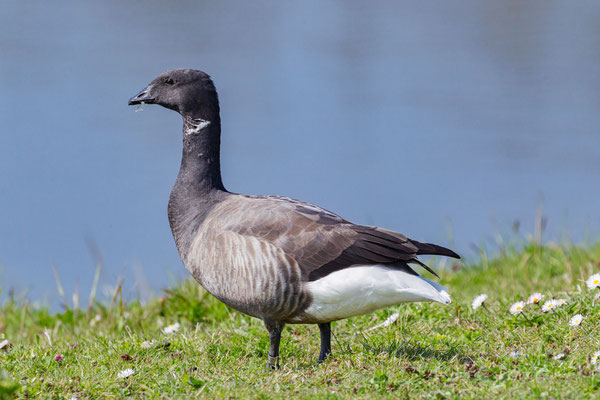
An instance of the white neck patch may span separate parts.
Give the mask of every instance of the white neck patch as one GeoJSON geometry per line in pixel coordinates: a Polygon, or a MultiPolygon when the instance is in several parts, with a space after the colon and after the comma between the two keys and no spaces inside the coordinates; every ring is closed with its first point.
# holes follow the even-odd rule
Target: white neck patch
{"type": "Polygon", "coordinates": [[[200,133],[200,132],[211,124],[211,121],[200,119],[194,119],[189,121],[191,125],[191,127],[185,130],[185,134],[187,135],[191,135],[200,133]]]}

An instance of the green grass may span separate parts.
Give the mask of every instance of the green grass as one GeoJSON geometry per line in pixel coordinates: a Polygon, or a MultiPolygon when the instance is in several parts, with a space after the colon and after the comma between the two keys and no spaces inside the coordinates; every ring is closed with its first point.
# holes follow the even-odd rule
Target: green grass
{"type": "Polygon", "coordinates": [[[475,265],[440,270],[441,282],[447,286],[455,301],[449,306],[428,303],[400,305],[371,314],[333,323],[333,356],[321,366],[315,365],[320,345],[317,326],[288,325],[284,332],[281,351],[281,370],[264,371],[268,349],[268,338],[262,322],[243,315],[222,305],[190,280],[145,305],[135,302],[123,305],[117,300],[111,305],[94,304],[92,311],[70,310],[54,315],[43,309],[31,309],[25,302],[7,301],[0,308],[0,331],[13,347],[0,350],[0,398],[140,398],[230,397],[235,398],[370,398],[377,397],[422,398],[596,398],[600,396],[600,374],[590,362],[591,353],[600,349],[600,301],[594,297],[600,290],[588,290],[584,281],[592,272],[600,272],[600,246],[578,247],[541,247],[531,244],[521,251],[509,251],[489,261],[485,256],[475,265]],[[513,316],[507,311],[513,301],[526,298],[534,291],[541,291],[548,299],[554,296],[566,298],[567,304],[544,315],[536,305],[528,305],[524,315],[513,316]],[[365,332],[369,328],[382,322],[395,311],[401,315],[393,325],[365,332]],[[487,293],[486,307],[473,311],[470,305],[473,298],[480,293],[487,293]],[[179,331],[170,335],[163,333],[162,328],[173,321],[181,324],[179,331]],[[585,315],[580,327],[569,327],[569,318],[578,313],[585,315]],[[127,378],[118,378],[118,372],[132,367],[134,374],[127,378]],[[567,353],[563,360],[552,359],[559,353],[567,353]],[[154,341],[150,349],[141,344],[147,341],[154,341]],[[63,361],[54,360],[59,353],[63,361]]]}

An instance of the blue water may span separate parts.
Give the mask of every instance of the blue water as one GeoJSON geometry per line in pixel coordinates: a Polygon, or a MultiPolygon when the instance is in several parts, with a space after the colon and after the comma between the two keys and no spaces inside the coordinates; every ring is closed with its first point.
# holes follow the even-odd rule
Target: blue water
{"type": "Polygon", "coordinates": [[[483,2],[474,0],[461,2],[281,2],[61,2],[4,2],[0,14],[0,242],[1,286],[36,299],[56,300],[56,288],[50,265],[53,261],[68,295],[78,287],[83,297],[89,292],[98,253],[105,257],[100,287],[107,293],[122,270],[128,295],[144,295],[186,275],[175,248],[166,217],[166,202],[179,166],[181,122],[177,114],[153,105],[136,112],[126,101],[166,68],[193,67],[212,74],[220,94],[223,125],[223,177],[226,187],[235,192],[286,195],[318,204],[356,222],[385,226],[417,239],[451,245],[468,258],[476,254],[475,246],[497,247],[496,233],[510,237],[514,221],[521,221],[521,235],[533,231],[536,210],[541,204],[547,220],[545,240],[581,240],[598,238],[600,222],[600,2],[514,1],[483,2]]]}

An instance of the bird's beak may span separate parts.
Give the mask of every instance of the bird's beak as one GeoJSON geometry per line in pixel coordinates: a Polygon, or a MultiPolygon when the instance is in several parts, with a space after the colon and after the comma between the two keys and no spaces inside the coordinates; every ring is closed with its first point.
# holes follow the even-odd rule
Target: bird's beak
{"type": "Polygon", "coordinates": [[[129,99],[128,104],[129,105],[147,104],[151,104],[155,103],[155,99],[150,95],[150,90],[152,86],[153,85],[149,85],[135,96],[129,99]]]}

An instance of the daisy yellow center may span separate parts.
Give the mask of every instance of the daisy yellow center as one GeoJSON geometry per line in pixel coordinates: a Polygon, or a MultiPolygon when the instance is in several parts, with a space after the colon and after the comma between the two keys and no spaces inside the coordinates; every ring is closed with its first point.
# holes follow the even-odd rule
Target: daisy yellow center
{"type": "Polygon", "coordinates": [[[594,283],[595,285],[599,283],[600,281],[597,279],[593,281],[593,285],[594,283]]]}
{"type": "Polygon", "coordinates": [[[521,309],[521,306],[517,306],[516,309],[519,310],[521,309]]]}
{"type": "Polygon", "coordinates": [[[533,300],[536,304],[538,302],[538,298],[534,298],[533,300]]]}
{"type": "Polygon", "coordinates": [[[548,307],[549,308],[553,307],[553,304],[549,304],[548,307]]]}

